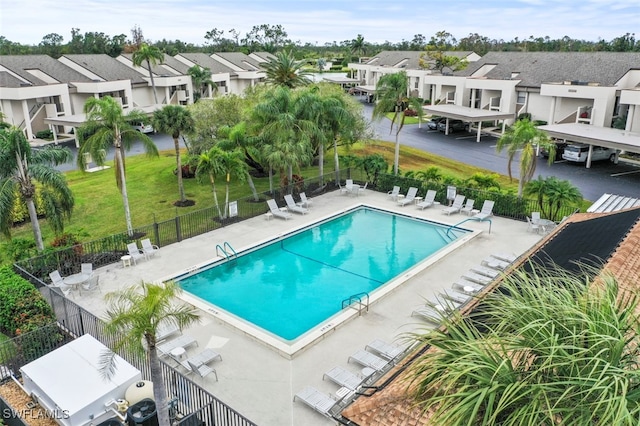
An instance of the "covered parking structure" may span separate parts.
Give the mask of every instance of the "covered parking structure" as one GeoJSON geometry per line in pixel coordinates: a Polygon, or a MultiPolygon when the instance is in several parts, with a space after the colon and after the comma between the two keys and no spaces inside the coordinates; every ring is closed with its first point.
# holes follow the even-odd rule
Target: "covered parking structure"
{"type": "Polygon", "coordinates": [[[493,121],[502,120],[502,133],[504,133],[505,127],[505,120],[514,119],[515,113],[508,113],[497,111],[473,108],[449,104],[441,105],[429,105],[423,106],[423,110],[428,113],[447,118],[447,124],[445,134],[448,134],[449,123],[449,119],[458,119],[464,121],[477,123],[476,142],[480,142],[483,121],[493,121]]]}
{"type": "Polygon", "coordinates": [[[582,143],[588,145],[589,149],[586,164],[586,168],[590,168],[593,150],[593,146],[598,146],[615,149],[616,153],[615,162],[617,163],[619,151],[624,151],[640,154],[640,133],[627,131],[620,129],[600,127],[586,124],[574,123],[565,123],[563,124],[544,125],[537,127],[541,130],[545,131],[550,137],[570,142],[582,143]]]}

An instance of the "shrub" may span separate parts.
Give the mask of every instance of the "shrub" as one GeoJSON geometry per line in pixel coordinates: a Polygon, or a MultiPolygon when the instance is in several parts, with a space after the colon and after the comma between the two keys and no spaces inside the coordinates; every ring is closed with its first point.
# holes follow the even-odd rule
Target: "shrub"
{"type": "Polygon", "coordinates": [[[529,113],[522,113],[518,115],[517,119],[518,121],[526,119],[527,120],[531,121],[531,114],[529,113]]]}
{"type": "Polygon", "coordinates": [[[7,335],[14,336],[31,331],[56,321],[50,306],[34,286],[30,283],[14,273],[10,267],[2,267],[0,270],[0,331],[7,335]]]}
{"type": "Polygon", "coordinates": [[[39,139],[46,139],[48,140],[53,139],[53,133],[51,130],[47,129],[47,130],[38,131],[35,136],[39,139]]]}
{"type": "Polygon", "coordinates": [[[414,117],[418,115],[417,112],[411,109],[405,109],[404,114],[405,116],[410,117],[414,117]]]}

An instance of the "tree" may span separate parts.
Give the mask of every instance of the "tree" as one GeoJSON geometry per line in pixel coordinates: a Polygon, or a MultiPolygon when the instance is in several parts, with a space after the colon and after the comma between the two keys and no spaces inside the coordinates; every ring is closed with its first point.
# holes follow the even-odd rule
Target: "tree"
{"type": "MultiPolygon", "coordinates": [[[[216,142],[221,128],[232,127],[243,121],[246,106],[248,101],[246,97],[242,97],[232,94],[228,95],[210,99],[201,99],[199,102],[186,106],[194,120],[194,128],[188,134],[188,148],[190,155],[196,156],[209,150],[216,142]]],[[[264,176],[267,173],[263,170],[264,176]]]]}
{"type": "Polygon", "coordinates": [[[396,128],[395,135],[394,174],[398,175],[400,146],[399,139],[399,135],[404,125],[405,117],[405,111],[410,107],[415,111],[420,119],[423,115],[422,104],[418,98],[408,96],[408,78],[405,70],[398,73],[385,74],[379,80],[376,86],[376,90],[377,102],[373,110],[372,117],[377,120],[383,119],[388,112],[393,112],[390,133],[396,128]]]}
{"type": "Polygon", "coordinates": [[[508,175],[512,181],[512,172],[511,165],[517,153],[520,152],[520,178],[518,188],[518,196],[522,197],[524,186],[533,178],[536,168],[537,163],[536,152],[537,146],[546,147],[549,152],[549,165],[551,165],[555,157],[555,145],[551,143],[546,132],[539,130],[532,122],[527,119],[517,120],[498,140],[496,147],[497,152],[501,152],[506,149],[508,157],[508,175]]]}
{"type": "Polygon", "coordinates": [[[465,69],[468,65],[468,60],[452,55],[447,55],[447,51],[451,50],[456,43],[456,39],[449,33],[445,31],[439,31],[431,39],[429,43],[425,48],[426,51],[420,55],[419,64],[422,68],[437,70],[442,74],[446,68],[453,72],[465,69]]]}
{"type": "Polygon", "coordinates": [[[242,41],[250,52],[261,50],[271,53],[274,53],[279,48],[290,42],[287,38],[288,34],[287,33],[282,25],[278,25],[260,24],[252,27],[252,30],[248,32],[242,41]]]}
{"type": "Polygon", "coordinates": [[[143,43],[137,51],[133,53],[132,59],[134,66],[141,66],[144,61],[146,63],[153,89],[155,105],[158,101],[155,83],[151,67],[153,65],[161,64],[164,59],[164,54],[156,47],[143,43]]]}
{"type": "Polygon", "coordinates": [[[62,55],[62,47],[63,37],[56,33],[50,33],[45,35],[39,45],[42,53],[57,59],[62,55]]]}
{"type": "Polygon", "coordinates": [[[577,273],[531,266],[532,272],[517,271],[507,276],[498,289],[484,296],[478,307],[465,319],[457,315],[441,318],[441,329],[412,337],[432,347],[417,358],[411,368],[411,395],[422,412],[432,411],[431,424],[464,425],[636,425],[640,416],[639,372],[636,361],[640,355],[640,326],[637,314],[638,296],[634,290],[624,290],[612,276],[603,273],[594,280],[593,271],[577,273]]]}
{"type": "Polygon", "coordinates": [[[192,80],[194,95],[194,102],[197,102],[203,95],[208,93],[217,92],[217,85],[212,81],[211,76],[211,72],[209,68],[194,65],[187,70],[187,72],[190,76],[192,80]]]}
{"type": "Polygon", "coordinates": [[[304,63],[297,61],[291,51],[283,51],[275,54],[275,58],[271,58],[268,62],[262,64],[265,71],[267,82],[276,85],[291,88],[307,85],[311,83],[309,77],[310,73],[304,69],[304,63]]]}
{"type": "Polygon", "coordinates": [[[156,130],[162,133],[170,134],[173,138],[176,157],[176,173],[178,182],[179,194],[180,199],[173,204],[179,207],[191,206],[195,204],[194,201],[186,199],[183,182],[181,157],[179,140],[181,133],[189,132],[194,126],[194,121],[189,111],[182,106],[176,105],[166,105],[162,109],[154,111],[153,121],[153,125],[156,130]]]}
{"type": "Polygon", "coordinates": [[[85,123],[79,130],[80,146],[77,160],[80,170],[86,170],[86,159],[85,154],[89,154],[98,165],[103,165],[105,160],[105,153],[111,144],[114,148],[114,157],[116,182],[122,196],[128,235],[133,236],[133,229],[127,191],[124,160],[125,152],[129,150],[134,140],[140,140],[147,155],[152,156],[158,156],[157,148],[151,139],[146,135],[133,129],[130,122],[139,121],[145,122],[149,120],[144,113],[134,110],[125,115],[120,106],[112,97],[106,96],[100,99],[90,97],[84,105],[84,111],[87,115],[85,123]],[[88,135],[85,140],[84,135],[88,135]]]}
{"type": "MultiPolygon", "coordinates": [[[[260,155],[259,148],[259,138],[248,134],[246,122],[241,122],[231,128],[227,127],[220,129],[219,135],[221,139],[218,140],[217,146],[226,151],[241,150],[244,156],[244,161],[247,166],[251,167],[255,170],[263,171],[262,167],[257,159],[260,155]]],[[[246,177],[253,195],[254,201],[259,201],[259,197],[250,172],[246,172],[246,177]]]]}
{"type": "Polygon", "coordinates": [[[156,284],[142,282],[138,285],[127,288],[121,291],[110,293],[105,296],[107,303],[107,310],[106,314],[108,321],[105,327],[106,332],[115,337],[113,351],[104,356],[100,363],[106,377],[111,377],[117,367],[115,363],[115,352],[124,350],[135,355],[146,355],[149,364],[154,396],[158,418],[158,424],[162,426],[170,426],[171,422],[169,417],[167,393],[157,349],[157,334],[161,325],[174,325],[182,329],[190,326],[199,320],[197,311],[191,305],[174,303],[181,290],[178,284],[171,282],[156,284]]]}
{"type": "Polygon", "coordinates": [[[57,165],[72,161],[74,156],[67,148],[52,146],[41,149],[32,149],[21,130],[16,127],[0,130],[0,230],[4,235],[9,236],[13,220],[12,214],[14,206],[17,200],[22,200],[27,206],[36,245],[39,251],[44,250],[44,245],[35,204],[37,194],[42,202],[40,207],[44,209],[48,221],[54,232],[59,233],[64,230],[64,220],[70,218],[74,205],[74,197],[68,186],[63,174],[53,168],[57,165]]]}
{"type": "Polygon", "coordinates": [[[246,169],[246,165],[243,160],[243,153],[239,150],[225,151],[214,145],[208,152],[200,154],[196,171],[196,176],[200,182],[208,178],[212,186],[214,202],[221,220],[227,218],[229,199],[229,184],[232,177],[239,178],[242,182],[246,177],[247,173],[246,169]],[[220,210],[215,183],[216,179],[220,175],[225,176],[225,204],[224,213],[220,210]]]}
{"type": "Polygon", "coordinates": [[[542,215],[551,220],[558,220],[560,208],[564,205],[569,204],[577,205],[583,198],[579,190],[569,181],[565,180],[561,180],[553,176],[547,177],[538,176],[538,179],[528,182],[523,192],[528,195],[535,195],[542,215]]]}
{"type": "Polygon", "coordinates": [[[360,34],[358,34],[356,38],[352,40],[351,41],[349,46],[351,53],[358,56],[359,57],[365,56],[366,54],[366,45],[364,37],[360,34]]]}

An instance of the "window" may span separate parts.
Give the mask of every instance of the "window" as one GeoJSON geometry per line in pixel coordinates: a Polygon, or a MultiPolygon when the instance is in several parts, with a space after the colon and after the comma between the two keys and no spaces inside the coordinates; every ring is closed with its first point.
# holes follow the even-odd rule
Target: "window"
{"type": "Polygon", "coordinates": [[[518,91],[517,94],[517,104],[525,104],[527,99],[527,93],[522,91],[518,91]]]}

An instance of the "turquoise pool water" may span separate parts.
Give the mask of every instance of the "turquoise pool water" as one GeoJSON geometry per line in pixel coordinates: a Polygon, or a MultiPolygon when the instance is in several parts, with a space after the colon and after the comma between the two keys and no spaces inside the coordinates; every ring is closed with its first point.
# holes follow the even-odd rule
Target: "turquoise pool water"
{"type": "Polygon", "coordinates": [[[411,218],[369,208],[362,207],[256,249],[240,254],[236,260],[195,272],[177,279],[184,290],[211,304],[288,341],[296,339],[341,310],[343,300],[356,293],[371,292],[441,249],[466,232],[459,229],[447,232],[447,227],[431,222],[411,218]]]}

